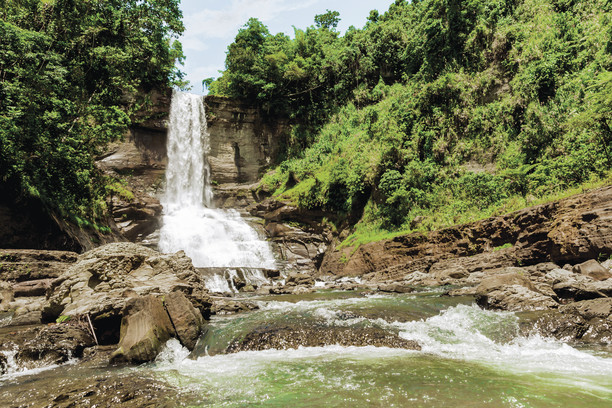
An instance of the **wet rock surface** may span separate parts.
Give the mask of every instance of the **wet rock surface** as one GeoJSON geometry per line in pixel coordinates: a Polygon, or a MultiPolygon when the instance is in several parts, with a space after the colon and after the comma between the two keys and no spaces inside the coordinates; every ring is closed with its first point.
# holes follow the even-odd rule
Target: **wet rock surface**
{"type": "Polygon", "coordinates": [[[158,355],[166,341],[173,337],[175,330],[160,298],[150,295],[148,296],[129,299],[121,312],[123,316],[121,324],[120,338],[118,348],[111,357],[111,361],[125,361],[133,363],[141,363],[153,360],[158,355]]]}
{"type": "Polygon", "coordinates": [[[400,348],[415,350],[421,349],[417,342],[404,339],[387,331],[376,328],[334,327],[323,326],[319,327],[297,326],[266,326],[257,328],[250,332],[241,339],[230,344],[226,352],[235,352],[251,350],[284,349],[296,349],[300,347],[317,347],[329,345],[354,346],[370,346],[400,348]]]}
{"type": "Polygon", "coordinates": [[[188,349],[193,350],[204,326],[204,320],[200,310],[196,309],[192,304],[185,296],[182,292],[172,292],[164,297],[164,305],[175,332],[182,345],[188,349]]]}
{"type": "Polygon", "coordinates": [[[3,384],[0,388],[0,406],[8,408],[86,408],[97,407],[110,408],[114,407],[131,408],[170,408],[180,406],[185,398],[195,399],[195,396],[187,396],[185,392],[171,386],[165,382],[152,378],[126,374],[97,374],[81,375],[77,372],[72,376],[53,376],[32,378],[25,390],[22,383],[17,386],[10,384],[3,384]]]}
{"type": "Polygon", "coordinates": [[[25,325],[41,323],[41,312],[46,300],[47,291],[51,288],[53,280],[58,277],[78,259],[77,253],[65,251],[5,249],[0,251],[0,313],[8,314],[9,318],[0,320],[0,325],[25,325]]]}
{"type": "Polygon", "coordinates": [[[557,310],[551,310],[542,313],[528,322],[527,326],[528,330],[535,331],[542,335],[555,337],[563,341],[578,341],[584,343],[607,344],[612,344],[612,298],[601,298],[576,302],[562,306],[557,310]]]}
{"type": "Polygon", "coordinates": [[[119,243],[107,245],[86,253],[60,277],[54,281],[50,293],[48,305],[43,312],[47,319],[54,319],[61,315],[76,315],[89,314],[94,321],[94,325],[103,325],[105,320],[120,317],[122,310],[130,298],[150,295],[161,296],[177,291],[183,292],[193,305],[199,309],[203,316],[208,316],[211,303],[202,279],[193,266],[190,259],[182,251],[175,254],[161,254],[148,248],[130,243],[119,243]]]}
{"type": "Polygon", "coordinates": [[[56,324],[44,327],[38,330],[34,338],[20,345],[19,350],[16,357],[21,366],[27,368],[33,368],[46,365],[66,363],[70,358],[80,358],[83,354],[83,350],[87,347],[93,346],[95,342],[91,332],[84,321],[76,323],[56,324]]]}

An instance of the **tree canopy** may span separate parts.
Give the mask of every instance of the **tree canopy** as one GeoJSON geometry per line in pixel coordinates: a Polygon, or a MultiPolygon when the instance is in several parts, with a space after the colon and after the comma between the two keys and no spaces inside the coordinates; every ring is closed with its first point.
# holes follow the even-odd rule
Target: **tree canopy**
{"type": "Polygon", "coordinates": [[[46,207],[67,217],[76,216],[92,220],[103,217],[107,211],[105,200],[108,182],[95,167],[94,161],[108,143],[123,136],[131,122],[132,114],[146,103],[145,93],[153,89],[182,83],[182,74],[174,65],[183,58],[181,46],[176,40],[184,29],[178,0],[2,0],[0,7],[0,190],[5,194],[18,198],[39,198],[46,207]]]}

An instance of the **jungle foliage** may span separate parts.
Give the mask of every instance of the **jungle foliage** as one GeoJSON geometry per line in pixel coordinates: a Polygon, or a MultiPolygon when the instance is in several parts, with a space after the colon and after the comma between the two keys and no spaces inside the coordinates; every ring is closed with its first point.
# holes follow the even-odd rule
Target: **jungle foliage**
{"type": "MultiPolygon", "coordinates": [[[[228,49],[225,73],[209,86],[212,93],[247,99],[269,112],[292,119],[293,126],[286,148],[286,160],[265,176],[261,186],[296,202],[302,207],[323,209],[359,221],[356,230],[374,234],[386,231],[429,229],[512,210],[577,186],[607,178],[612,164],[612,3],[608,0],[396,0],[385,13],[372,11],[363,29],[350,28],[342,37],[331,24],[317,24],[304,30],[296,29],[294,39],[283,34],[271,35],[262,23],[251,18],[228,49]]],[[[315,21],[329,21],[330,14],[315,21]]]]}
{"type": "Polygon", "coordinates": [[[175,62],[183,57],[180,43],[174,40],[184,31],[178,0],[0,0],[0,193],[17,199],[38,199],[50,210],[69,218],[95,221],[105,216],[107,191],[116,183],[104,177],[95,167],[94,161],[108,143],[122,137],[131,123],[132,113],[142,108],[147,102],[144,95],[150,90],[182,83],[182,73],[175,68],[175,62]]]}

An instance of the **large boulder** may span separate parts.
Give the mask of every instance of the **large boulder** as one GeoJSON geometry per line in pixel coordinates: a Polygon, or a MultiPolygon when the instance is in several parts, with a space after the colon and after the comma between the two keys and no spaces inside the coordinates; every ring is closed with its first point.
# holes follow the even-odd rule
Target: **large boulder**
{"type": "Polygon", "coordinates": [[[600,298],[570,303],[566,305],[560,306],[558,310],[553,310],[545,312],[542,316],[540,316],[532,327],[538,330],[542,335],[555,337],[565,341],[579,340],[587,343],[608,344],[612,344],[612,298],[600,298]]]}
{"type": "Polygon", "coordinates": [[[557,307],[558,303],[550,296],[540,293],[535,287],[525,272],[520,268],[507,268],[504,272],[498,275],[493,275],[486,278],[478,285],[475,292],[476,302],[482,307],[489,309],[495,309],[513,311],[520,311],[543,310],[557,307]]]}
{"type": "Polygon", "coordinates": [[[82,254],[78,261],[53,282],[47,306],[43,311],[43,319],[53,320],[62,315],[68,316],[89,314],[93,320],[97,330],[113,325],[117,331],[122,312],[130,298],[152,295],[163,296],[176,291],[183,292],[187,298],[207,318],[209,314],[211,302],[203,280],[193,266],[191,260],[182,251],[174,254],[161,254],[151,249],[132,243],[112,243],[82,254]]]}
{"type": "Polygon", "coordinates": [[[8,282],[0,281],[0,312],[6,311],[9,309],[9,305],[13,300],[13,291],[10,284],[8,282]]]}
{"type": "Polygon", "coordinates": [[[323,326],[311,327],[304,325],[284,325],[276,326],[272,324],[255,328],[244,336],[231,342],[225,351],[231,353],[252,350],[283,349],[296,349],[300,347],[319,347],[329,345],[354,346],[370,346],[408,349],[413,350],[421,350],[421,346],[416,341],[404,339],[398,335],[376,327],[327,327],[323,326]]]}
{"type": "Polygon", "coordinates": [[[143,297],[133,298],[128,300],[122,312],[123,316],[121,323],[121,329],[119,347],[110,358],[114,361],[127,361],[133,363],[140,363],[153,360],[159,353],[167,340],[174,336],[175,332],[168,314],[165,309],[161,298],[150,295],[143,297]]]}
{"type": "Polygon", "coordinates": [[[191,350],[195,347],[197,341],[200,336],[204,324],[204,320],[200,311],[194,307],[182,292],[174,292],[165,296],[165,306],[177,336],[183,346],[191,350]]]}
{"type": "Polygon", "coordinates": [[[599,281],[608,279],[612,277],[612,272],[604,267],[595,260],[588,260],[588,261],[575,265],[572,270],[575,273],[588,276],[593,279],[599,281]]]}

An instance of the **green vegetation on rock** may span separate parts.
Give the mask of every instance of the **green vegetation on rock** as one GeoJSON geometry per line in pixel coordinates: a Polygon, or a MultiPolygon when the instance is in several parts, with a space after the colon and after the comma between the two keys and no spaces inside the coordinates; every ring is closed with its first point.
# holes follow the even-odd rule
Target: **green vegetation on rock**
{"type": "Polygon", "coordinates": [[[109,142],[119,139],[125,134],[132,120],[132,114],[146,106],[146,93],[153,89],[161,89],[173,84],[182,84],[182,73],[175,68],[175,60],[183,58],[180,43],[174,40],[184,31],[177,0],[0,0],[0,194],[14,200],[39,199],[48,209],[86,225],[102,219],[107,213],[106,199],[108,190],[116,190],[118,184],[102,175],[93,162],[109,142]]]}
{"type": "Polygon", "coordinates": [[[408,2],[396,0],[385,14],[372,11],[363,29],[350,28],[342,37],[335,29],[338,15],[316,16],[317,26],[295,31],[293,40],[283,34],[271,35],[262,23],[251,18],[229,47],[224,75],[209,85],[210,92],[250,100],[272,114],[288,117],[294,125],[286,143],[286,160],[265,176],[260,187],[309,209],[323,209],[356,226],[349,242],[377,239],[399,231],[426,230],[507,212],[581,189],[610,182],[612,132],[612,3],[607,0],[428,0],[408,2]]]}

